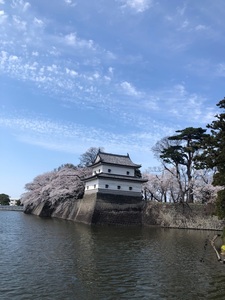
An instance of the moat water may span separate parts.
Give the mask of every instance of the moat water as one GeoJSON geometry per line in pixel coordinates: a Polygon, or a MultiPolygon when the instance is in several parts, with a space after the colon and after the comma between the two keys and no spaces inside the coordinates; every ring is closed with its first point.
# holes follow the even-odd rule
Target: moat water
{"type": "Polygon", "coordinates": [[[216,232],[156,228],[87,226],[59,219],[45,219],[25,214],[21,212],[0,211],[0,300],[58,299],[97,300],[105,299],[109,300],[126,299],[179,299],[225,299],[225,265],[218,262],[211,246],[206,243],[207,238],[212,238],[216,232]]]}

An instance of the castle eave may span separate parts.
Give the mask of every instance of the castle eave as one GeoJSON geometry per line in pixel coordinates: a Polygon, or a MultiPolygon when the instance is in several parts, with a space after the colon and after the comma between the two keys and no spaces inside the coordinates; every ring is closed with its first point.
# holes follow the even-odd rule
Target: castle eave
{"type": "Polygon", "coordinates": [[[111,174],[102,173],[98,173],[94,175],[86,178],[85,177],[84,182],[86,182],[95,179],[105,179],[116,180],[120,180],[124,181],[144,183],[148,181],[149,180],[137,177],[131,176],[127,176],[111,174]]]}

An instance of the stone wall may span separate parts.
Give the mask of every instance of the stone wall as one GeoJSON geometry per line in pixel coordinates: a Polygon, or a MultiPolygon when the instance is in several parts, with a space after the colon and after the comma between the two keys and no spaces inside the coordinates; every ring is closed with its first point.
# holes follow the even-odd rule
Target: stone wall
{"type": "Polygon", "coordinates": [[[225,221],[219,220],[217,216],[215,216],[215,207],[211,204],[204,205],[202,204],[175,204],[165,203],[151,202],[147,202],[143,211],[143,225],[153,225],[162,227],[177,228],[199,229],[210,230],[222,230],[225,225],[225,221]]]}
{"type": "Polygon", "coordinates": [[[117,225],[142,225],[142,215],[144,204],[141,197],[117,195],[113,195],[102,193],[93,193],[91,194],[86,194],[83,198],[78,200],[74,199],[70,199],[52,204],[49,202],[42,202],[36,205],[34,203],[26,207],[24,212],[43,217],[55,217],[74,221],[87,224],[104,224],[108,225],[112,224],[117,225]]]}
{"type": "Polygon", "coordinates": [[[218,220],[218,219],[215,215],[215,208],[213,205],[191,204],[176,204],[152,202],[146,202],[142,201],[141,197],[126,196],[120,195],[111,195],[103,193],[93,193],[85,195],[82,199],[68,199],[52,204],[49,202],[42,202],[36,205],[33,203],[25,208],[25,213],[29,213],[43,217],[55,217],[74,221],[87,224],[120,225],[139,225],[150,226],[152,225],[161,227],[176,228],[201,229],[214,230],[222,230],[225,225],[225,221],[218,220]]]}
{"type": "Polygon", "coordinates": [[[131,225],[142,225],[142,214],[144,203],[141,198],[142,197],[133,196],[113,195],[97,193],[96,197],[96,201],[95,208],[92,218],[92,224],[100,224],[131,225]]]}

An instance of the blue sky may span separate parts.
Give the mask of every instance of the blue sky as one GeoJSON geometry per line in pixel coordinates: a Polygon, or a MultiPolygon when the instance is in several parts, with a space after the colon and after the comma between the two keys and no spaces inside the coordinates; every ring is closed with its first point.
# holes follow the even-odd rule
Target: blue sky
{"type": "Polygon", "coordinates": [[[0,129],[1,145],[0,149],[1,165],[0,193],[5,193],[16,199],[24,192],[24,185],[38,175],[51,170],[65,163],[77,164],[81,154],[91,147],[104,147],[105,151],[120,154],[129,153],[133,162],[142,164],[142,170],[159,165],[151,151],[151,147],[160,139],[186,127],[204,127],[212,121],[217,109],[216,103],[224,98],[225,60],[225,4],[223,0],[186,1],[178,0],[56,0],[52,1],[38,0],[0,0],[0,129]]]}

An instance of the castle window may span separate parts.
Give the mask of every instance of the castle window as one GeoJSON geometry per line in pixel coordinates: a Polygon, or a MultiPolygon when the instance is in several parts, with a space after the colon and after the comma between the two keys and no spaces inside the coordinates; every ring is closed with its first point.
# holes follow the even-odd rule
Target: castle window
{"type": "Polygon", "coordinates": [[[132,187],[129,187],[129,190],[132,190],[132,187]]]}
{"type": "Polygon", "coordinates": [[[125,173],[128,175],[131,173],[128,171],[125,173]]]}
{"type": "Polygon", "coordinates": [[[89,186],[87,186],[86,189],[89,189],[89,186]]]}
{"type": "Polygon", "coordinates": [[[101,170],[99,168],[99,174],[101,170]]]}
{"type": "Polygon", "coordinates": [[[107,184],[106,183],[105,188],[108,188],[110,186],[107,184]]]}
{"type": "Polygon", "coordinates": [[[108,169],[108,173],[111,173],[111,169],[108,169]]]}
{"type": "Polygon", "coordinates": [[[117,189],[121,189],[121,186],[117,186],[117,189]]]}
{"type": "Polygon", "coordinates": [[[96,184],[94,184],[94,190],[96,188],[96,184]]]}

